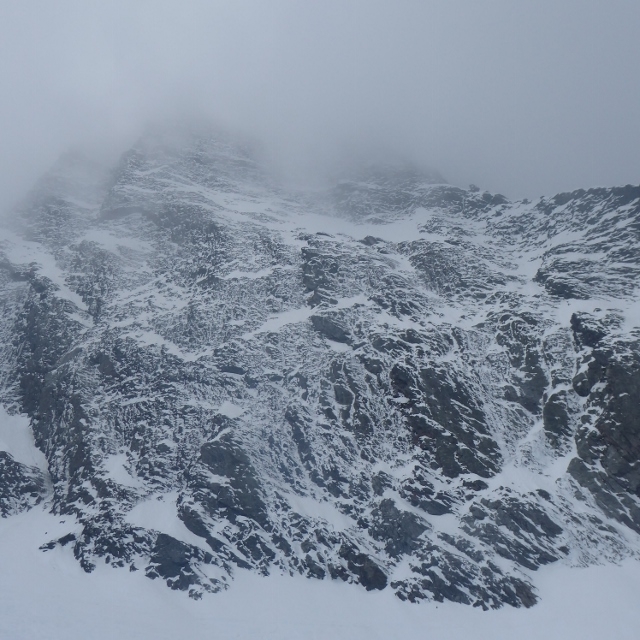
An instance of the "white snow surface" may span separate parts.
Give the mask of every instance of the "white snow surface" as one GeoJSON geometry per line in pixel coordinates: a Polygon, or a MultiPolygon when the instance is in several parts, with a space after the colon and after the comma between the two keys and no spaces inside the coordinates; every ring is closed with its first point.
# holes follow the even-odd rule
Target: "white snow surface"
{"type": "Polygon", "coordinates": [[[86,306],[81,297],[67,285],[63,272],[57,264],[54,256],[40,243],[26,240],[18,236],[10,230],[4,228],[0,230],[0,247],[11,262],[18,265],[34,265],[38,272],[53,282],[57,289],[58,296],[71,302],[82,311],[87,311],[86,306]]]}
{"type": "Polygon", "coordinates": [[[21,415],[12,415],[7,412],[4,406],[0,405],[0,451],[5,451],[11,455],[15,461],[29,466],[36,467],[44,471],[47,471],[47,462],[46,458],[42,452],[36,448],[28,417],[21,415]]]}
{"type": "Polygon", "coordinates": [[[179,493],[175,491],[167,494],[152,496],[138,503],[126,516],[125,520],[131,524],[163,532],[181,541],[201,547],[206,547],[205,541],[191,532],[178,517],[176,503],[179,493]]]}
{"type": "Polygon", "coordinates": [[[636,640],[640,626],[640,608],[636,597],[640,590],[640,564],[630,560],[621,565],[595,566],[584,569],[571,569],[560,564],[540,570],[537,582],[543,600],[530,610],[506,608],[487,612],[450,603],[413,605],[401,602],[389,591],[369,593],[356,586],[333,581],[318,581],[274,575],[267,578],[239,570],[232,589],[195,601],[167,589],[160,581],[151,581],[141,574],[102,566],[87,575],[73,559],[70,547],[44,552],[37,547],[69,529],[69,518],[56,517],[38,508],[0,522],[0,638],[11,640],[171,640],[184,637],[193,640],[384,640],[399,638],[406,640],[538,640],[542,638],[636,640]]]}

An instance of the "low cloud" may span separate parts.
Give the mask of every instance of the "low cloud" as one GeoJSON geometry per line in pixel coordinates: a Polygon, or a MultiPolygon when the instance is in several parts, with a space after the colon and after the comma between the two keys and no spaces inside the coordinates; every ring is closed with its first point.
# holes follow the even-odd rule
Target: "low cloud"
{"type": "Polygon", "coordinates": [[[515,197],[530,197],[594,185],[640,181],[640,83],[636,80],[640,57],[636,31],[640,20],[640,3],[628,1],[565,0],[561,2],[496,0],[400,1],[326,0],[319,2],[240,0],[169,2],[150,0],[97,2],[63,0],[33,1],[0,4],[0,206],[7,209],[63,151],[75,144],[115,155],[127,146],[151,120],[207,117],[261,139],[277,167],[296,178],[324,171],[348,153],[386,154],[433,167],[455,184],[474,184],[515,197]]]}

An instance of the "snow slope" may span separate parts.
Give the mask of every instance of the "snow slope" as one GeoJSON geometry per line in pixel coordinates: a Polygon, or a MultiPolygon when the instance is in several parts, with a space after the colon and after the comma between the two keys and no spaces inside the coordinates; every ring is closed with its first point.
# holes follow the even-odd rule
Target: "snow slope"
{"type": "Polygon", "coordinates": [[[141,575],[103,567],[88,575],[74,562],[69,547],[43,553],[37,549],[53,534],[69,529],[54,516],[34,510],[0,522],[0,637],[15,640],[140,640],[145,639],[164,640],[185,637],[195,640],[386,640],[393,637],[411,640],[494,640],[562,638],[635,640],[640,623],[637,595],[640,590],[640,573],[636,562],[578,569],[557,566],[544,568],[537,577],[542,603],[528,610],[503,609],[486,612],[449,603],[414,605],[401,602],[388,591],[368,593],[352,585],[330,581],[312,581],[299,577],[261,577],[247,571],[237,575],[234,588],[198,602],[171,592],[141,575]]]}

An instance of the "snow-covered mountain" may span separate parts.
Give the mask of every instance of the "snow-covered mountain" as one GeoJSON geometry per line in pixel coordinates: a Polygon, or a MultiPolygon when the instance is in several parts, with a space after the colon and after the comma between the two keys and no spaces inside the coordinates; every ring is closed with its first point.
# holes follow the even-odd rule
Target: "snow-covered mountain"
{"type": "Polygon", "coordinates": [[[353,582],[368,590],[391,590],[402,600],[449,600],[486,608],[536,604],[536,569],[552,563],[579,566],[620,561],[640,553],[640,187],[596,188],[528,202],[451,186],[437,176],[399,167],[370,167],[322,192],[304,193],[278,186],[246,147],[227,135],[181,131],[148,133],[113,169],[71,154],[62,158],[14,215],[0,242],[0,353],[3,413],[0,417],[0,513],[7,519],[26,509],[43,509],[61,517],[57,534],[41,547],[43,554],[67,546],[86,572],[101,564],[141,572],[195,598],[231,587],[238,569],[353,582]]]}

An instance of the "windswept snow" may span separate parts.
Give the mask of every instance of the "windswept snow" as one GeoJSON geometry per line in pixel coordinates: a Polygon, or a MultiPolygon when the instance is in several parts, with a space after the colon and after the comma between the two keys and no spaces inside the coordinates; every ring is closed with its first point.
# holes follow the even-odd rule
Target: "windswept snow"
{"type": "Polygon", "coordinates": [[[80,295],[69,287],[66,281],[64,272],[59,266],[54,256],[41,243],[26,240],[18,236],[12,231],[5,229],[0,229],[0,248],[13,264],[24,266],[35,266],[37,272],[48,279],[55,285],[57,296],[71,302],[80,310],[87,311],[87,307],[80,295]]]}
{"type": "Polygon", "coordinates": [[[40,450],[36,448],[28,417],[20,414],[14,415],[9,414],[4,407],[0,404],[0,451],[5,451],[11,455],[15,461],[19,462],[28,466],[33,466],[38,468],[42,471],[46,472],[47,468],[47,461],[45,456],[40,450]]]}

